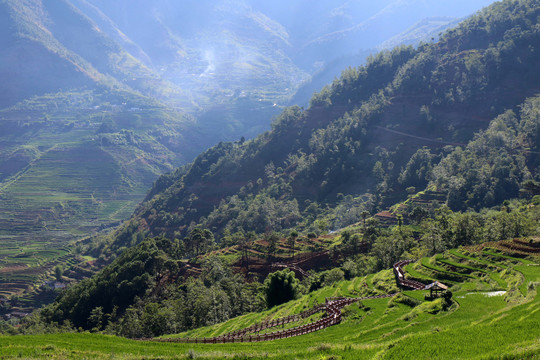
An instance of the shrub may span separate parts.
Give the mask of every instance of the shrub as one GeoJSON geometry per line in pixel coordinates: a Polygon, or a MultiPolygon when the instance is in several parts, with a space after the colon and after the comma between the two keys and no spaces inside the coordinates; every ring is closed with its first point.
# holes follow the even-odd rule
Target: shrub
{"type": "Polygon", "coordinates": [[[295,299],[298,293],[298,281],[295,277],[294,273],[288,269],[282,270],[269,274],[264,283],[264,292],[266,297],[266,301],[269,308],[286,302],[295,299]]]}

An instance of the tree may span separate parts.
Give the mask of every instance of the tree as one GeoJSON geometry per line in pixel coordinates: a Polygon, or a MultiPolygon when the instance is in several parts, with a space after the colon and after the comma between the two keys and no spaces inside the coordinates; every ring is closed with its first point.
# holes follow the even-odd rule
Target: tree
{"type": "Polygon", "coordinates": [[[291,249],[292,254],[292,258],[294,258],[295,252],[295,247],[296,239],[297,239],[299,235],[297,231],[296,230],[292,230],[288,238],[287,244],[291,249]]]}
{"type": "Polygon", "coordinates": [[[326,221],[321,219],[322,220],[319,220],[315,221],[315,224],[318,230],[319,230],[319,234],[326,234],[326,233],[328,229],[328,225],[326,221]]]}
{"type": "Polygon", "coordinates": [[[358,272],[356,263],[352,260],[348,259],[342,266],[341,268],[344,274],[345,278],[345,279],[349,280],[357,276],[358,272]]]}
{"type": "Polygon", "coordinates": [[[63,270],[61,266],[60,265],[56,265],[54,269],[55,273],[55,277],[58,282],[61,282],[62,280],[63,274],[63,270]]]}
{"type": "Polygon", "coordinates": [[[363,221],[364,228],[366,226],[366,222],[367,216],[368,218],[370,214],[367,210],[363,210],[361,214],[363,221]]]}
{"type": "Polygon", "coordinates": [[[240,238],[239,243],[239,247],[241,251],[242,255],[242,262],[246,267],[246,271],[249,271],[249,254],[248,256],[249,245],[255,238],[256,236],[255,232],[251,231],[245,236],[240,238]]]}
{"type": "Polygon", "coordinates": [[[274,231],[267,236],[268,248],[268,257],[274,257],[277,250],[277,245],[279,238],[278,236],[274,231]]]}
{"type": "Polygon", "coordinates": [[[398,227],[400,230],[403,224],[403,216],[402,214],[398,214],[397,217],[398,223],[398,227]]]}
{"type": "Polygon", "coordinates": [[[338,268],[335,268],[327,272],[324,278],[323,286],[332,286],[333,284],[338,282],[344,280],[344,275],[345,275],[344,271],[338,268]]]}
{"type": "Polygon", "coordinates": [[[104,323],[104,316],[103,307],[99,306],[100,307],[95,307],[90,313],[88,320],[89,327],[94,331],[98,331],[102,330],[104,323]]]}
{"type": "Polygon", "coordinates": [[[430,255],[433,255],[437,253],[443,252],[446,248],[442,237],[440,228],[431,220],[427,220],[422,223],[422,227],[424,231],[424,235],[421,237],[425,247],[428,249],[430,255]]]}
{"type": "Polygon", "coordinates": [[[207,229],[202,230],[199,226],[190,231],[189,235],[186,237],[185,241],[190,250],[191,255],[198,256],[201,252],[205,252],[207,248],[211,246],[214,242],[214,237],[212,233],[207,229]]]}
{"type": "Polygon", "coordinates": [[[351,231],[349,230],[345,230],[341,232],[341,236],[342,244],[347,244],[349,241],[352,235],[351,231]]]}
{"type": "Polygon", "coordinates": [[[171,331],[170,327],[173,323],[172,318],[174,316],[169,308],[162,306],[158,303],[150,302],[144,306],[141,318],[141,322],[143,330],[144,335],[150,337],[158,336],[171,331]]]}
{"type": "Polygon", "coordinates": [[[419,206],[415,206],[409,213],[408,216],[414,223],[419,224],[425,218],[429,215],[428,211],[423,208],[419,206]]]}
{"type": "Polygon", "coordinates": [[[426,186],[430,178],[433,166],[432,163],[434,157],[428,148],[424,147],[425,148],[418,149],[416,153],[412,155],[404,170],[400,173],[398,180],[403,186],[407,188],[407,191],[412,190],[413,194],[416,188],[422,188],[426,186]]]}
{"type": "Polygon", "coordinates": [[[268,308],[287,302],[296,298],[298,293],[298,279],[295,278],[294,272],[288,269],[286,269],[275,272],[268,275],[264,282],[264,291],[268,308]]]}
{"type": "Polygon", "coordinates": [[[374,218],[370,218],[367,222],[367,224],[365,227],[363,234],[363,238],[368,244],[372,244],[379,235],[380,231],[379,230],[379,225],[378,220],[374,218]]]}

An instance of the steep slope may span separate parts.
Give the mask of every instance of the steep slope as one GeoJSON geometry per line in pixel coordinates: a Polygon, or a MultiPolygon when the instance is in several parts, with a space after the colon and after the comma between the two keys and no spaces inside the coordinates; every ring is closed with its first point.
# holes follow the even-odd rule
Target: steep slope
{"type": "Polygon", "coordinates": [[[360,44],[363,49],[374,48],[386,40],[404,31],[415,23],[425,18],[433,16],[442,16],[461,17],[468,16],[483,7],[493,3],[493,1],[470,2],[466,1],[439,1],[435,3],[418,0],[408,0],[406,1],[386,1],[367,4],[363,2],[348,1],[332,10],[331,14],[335,16],[334,23],[339,26],[331,28],[326,32],[310,39],[302,45],[296,59],[302,61],[301,59],[308,59],[314,62],[331,60],[335,54],[350,54],[350,49],[358,49],[360,44]]]}
{"type": "Polygon", "coordinates": [[[3,18],[0,36],[4,43],[1,51],[3,76],[2,93],[7,95],[1,99],[0,107],[5,107],[30,96],[76,88],[103,86],[119,88],[125,90],[135,89],[148,95],[163,96],[166,92],[180,94],[179,90],[164,82],[151,70],[127,52],[78,9],[66,0],[54,1],[29,0],[24,2],[4,1],[0,13],[3,18]]]}
{"type": "Polygon", "coordinates": [[[162,1],[143,1],[134,6],[128,1],[111,2],[98,0],[90,0],[92,4],[116,23],[118,28],[137,43],[149,57],[162,76],[192,91],[192,95],[202,101],[201,95],[208,96],[211,91],[215,91],[214,98],[221,91],[252,90],[275,95],[284,92],[284,88],[294,88],[296,82],[305,76],[285,55],[291,51],[291,45],[288,40],[289,35],[283,27],[263,14],[252,10],[244,1],[204,1],[195,3],[162,1]]]}
{"type": "Polygon", "coordinates": [[[198,142],[199,150],[192,152],[193,144],[188,141],[197,130],[194,122],[179,112],[171,110],[147,96],[179,96],[178,89],[165,83],[152,71],[129,53],[68,1],[29,0],[25,1],[6,0],[0,3],[0,145],[0,234],[5,240],[1,245],[2,270],[9,273],[8,279],[1,279],[8,293],[16,294],[29,288],[54,267],[65,253],[67,242],[124,220],[133,210],[157,176],[189,160],[212,143],[198,142]],[[44,261],[32,261],[35,251],[51,251],[44,261]]]}
{"type": "Polygon", "coordinates": [[[23,99],[31,95],[54,91],[58,89],[92,85],[100,81],[106,81],[101,74],[65,49],[48,33],[42,28],[40,16],[38,12],[42,11],[36,2],[33,8],[27,7],[20,3],[12,2],[2,2],[0,6],[2,51],[0,52],[1,62],[0,74],[3,80],[0,89],[2,107],[23,99]]]}
{"type": "MultiPolygon", "coordinates": [[[[495,4],[443,35],[438,43],[425,45],[418,49],[400,48],[378,55],[367,66],[346,71],[341,78],[312,98],[310,108],[305,111],[297,107],[288,108],[273,123],[272,130],[249,142],[222,143],[201,155],[191,164],[159,179],[135,215],[151,234],[183,232],[194,223],[203,223],[220,234],[226,228],[258,231],[277,230],[301,224],[307,228],[313,225],[311,221],[325,212],[326,205],[337,209],[351,202],[351,198],[342,199],[338,193],[352,195],[356,204],[371,210],[403,198],[405,185],[398,182],[399,175],[413,154],[421,147],[428,146],[438,153],[448,145],[455,146],[468,142],[476,131],[486,128],[490,120],[507,109],[516,109],[526,98],[537,94],[539,56],[536,47],[540,35],[535,24],[540,8],[536,2],[505,1],[495,4]]],[[[139,227],[133,222],[125,231],[130,233],[139,227]]],[[[126,238],[124,233],[119,239],[120,244],[126,238]]]]}
{"type": "MultiPolygon", "coordinates": [[[[284,104],[302,82],[308,79],[312,72],[325,68],[330,80],[345,66],[363,62],[368,50],[389,37],[399,33],[419,19],[417,14],[442,15],[446,5],[432,4],[428,6],[415,1],[408,1],[408,12],[400,14],[397,21],[387,21],[398,14],[394,8],[400,6],[397,1],[370,3],[344,1],[314,5],[304,2],[293,4],[279,2],[269,4],[239,0],[204,1],[195,3],[164,1],[139,1],[134,7],[131,1],[71,0],[52,1],[44,0],[30,0],[19,2],[10,0],[2,3],[3,29],[0,35],[5,43],[0,54],[2,63],[1,108],[31,96],[66,90],[104,86],[136,91],[172,105],[196,112],[205,131],[218,140],[232,140],[243,136],[252,137],[267,129],[269,120],[279,112],[278,104],[284,104]],[[380,40],[362,35],[339,45],[333,38],[354,28],[360,28],[380,35],[380,40]],[[216,124],[223,124],[223,131],[215,131],[216,124]],[[363,56],[354,57],[360,50],[363,56]]],[[[490,2],[483,0],[472,5],[461,4],[455,12],[463,16],[490,2]]]]}
{"type": "Polygon", "coordinates": [[[390,50],[395,47],[402,45],[408,45],[417,46],[422,43],[438,41],[440,35],[448,29],[457,26],[461,20],[448,17],[435,17],[421,20],[408,29],[392,37],[377,45],[376,49],[364,49],[354,54],[344,55],[332,60],[325,62],[323,66],[315,71],[308,80],[304,82],[290,99],[289,104],[307,105],[312,95],[340,75],[343,70],[349,67],[355,67],[359,64],[364,64],[369,57],[381,50],[390,50]]]}
{"type": "Polygon", "coordinates": [[[450,2],[427,3],[419,1],[399,1],[365,2],[344,0],[317,3],[302,1],[292,3],[283,1],[263,2],[243,0],[204,1],[195,3],[164,0],[154,1],[139,1],[134,7],[130,1],[77,0],[73,3],[83,9],[94,8],[89,13],[97,23],[103,23],[105,15],[112,26],[102,27],[114,38],[118,38],[118,30],[138,46],[141,61],[150,61],[156,71],[164,78],[180,86],[190,97],[194,109],[200,110],[198,117],[206,132],[213,134],[216,124],[226,123],[219,139],[234,140],[242,136],[252,137],[267,129],[269,119],[278,114],[278,105],[287,103],[288,98],[295,93],[298,85],[314,76],[313,86],[301,89],[304,95],[299,99],[303,105],[315,90],[330,81],[348,66],[363,63],[370,50],[385,40],[400,33],[425,16],[466,16],[493,1],[462,2],[449,6],[450,2]]]}
{"type": "Polygon", "coordinates": [[[437,40],[441,34],[449,28],[457,26],[463,19],[459,19],[445,16],[443,17],[431,17],[423,19],[401,33],[381,43],[378,47],[380,49],[390,49],[396,46],[403,45],[415,45],[421,42],[427,42],[437,40]]]}

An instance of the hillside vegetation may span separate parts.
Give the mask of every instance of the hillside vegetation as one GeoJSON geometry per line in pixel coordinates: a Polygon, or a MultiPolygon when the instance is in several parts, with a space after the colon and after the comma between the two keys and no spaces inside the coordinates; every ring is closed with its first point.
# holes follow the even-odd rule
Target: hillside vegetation
{"type": "MultiPolygon", "coordinates": [[[[172,169],[187,149],[195,152],[191,120],[125,87],[85,91],[82,97],[64,92],[33,98],[4,111],[10,148],[0,162],[0,225],[18,224],[19,237],[0,249],[0,294],[12,298],[0,301],[0,333],[18,336],[0,336],[0,357],[141,358],[314,358],[336,359],[381,358],[525,358],[539,355],[540,155],[539,30],[540,5],[537,0],[507,0],[495,3],[441,35],[437,42],[397,47],[370,57],[366,65],[344,70],[341,76],[313,96],[307,109],[292,105],[275,118],[270,130],[253,139],[220,143],[196,157],[194,161],[158,178],[130,218],[109,234],[88,234],[100,223],[115,225],[143,195],[144,186],[160,172],[172,169]],[[44,281],[40,273],[54,271],[56,280],[72,282],[53,302],[25,317],[22,313],[30,299],[16,296],[25,285],[44,281]],[[73,250],[54,244],[49,234],[61,235],[66,239],[86,233],[73,250]],[[80,111],[71,113],[61,106],[75,101],[80,111]],[[40,246],[32,245],[33,231],[43,235],[40,246]],[[432,297],[430,286],[440,287],[443,292],[432,297]],[[265,341],[277,334],[288,339],[265,341]],[[109,95],[116,98],[111,104],[102,102],[109,95]],[[20,110],[40,109],[20,116],[20,110]]],[[[304,51],[331,40],[345,39],[361,30],[356,27],[318,36],[304,51]]],[[[277,25],[259,17],[257,22],[283,41],[288,41],[277,25]]],[[[65,11],[68,0],[57,9],[51,2],[36,2],[54,11],[65,11]]],[[[121,1],[108,7],[109,16],[126,5],[121,1]]],[[[180,41],[172,48],[190,50],[180,41]]],[[[105,3],[87,0],[79,6],[105,3]]],[[[186,19],[195,33],[199,26],[186,19]]]]}
{"type": "Polygon", "coordinates": [[[195,155],[193,122],[191,118],[145,99],[125,93],[108,93],[100,95],[88,91],[58,94],[32,99],[0,113],[0,235],[3,239],[0,245],[0,263],[2,295],[16,295],[46,280],[46,276],[68,251],[74,255],[76,249],[66,247],[70,242],[118,224],[129,216],[157,177],[162,173],[173,169],[195,155]],[[36,251],[57,252],[60,256],[47,256],[38,262],[31,259],[38,256],[36,251]],[[113,102],[103,106],[104,97],[113,102]]]}
{"type": "Polygon", "coordinates": [[[182,237],[197,225],[210,229],[219,238],[228,233],[255,231],[259,233],[296,228],[306,231],[317,230],[321,220],[331,230],[360,220],[362,211],[376,212],[431,184],[453,210],[473,209],[500,204],[501,200],[517,197],[522,183],[531,180],[533,195],[538,181],[538,109],[537,93],[539,56],[535,48],[539,35],[536,25],[539,8],[535,2],[504,1],[495,4],[445,33],[438,43],[422,45],[417,49],[402,47],[379,54],[363,66],[346,70],[341,77],[312,97],[310,109],[288,108],[274,121],[271,130],[250,141],[219,144],[199,156],[194,162],[160,178],[135,213],[135,217],[116,234],[111,246],[113,250],[122,246],[136,233],[182,237]],[[489,161],[480,171],[473,169],[487,154],[489,161]],[[482,138],[467,145],[475,136],[482,138]]]}
{"type": "MultiPolygon", "coordinates": [[[[244,163],[223,178],[224,191],[216,194],[195,191],[193,206],[177,203],[192,214],[179,220],[182,211],[167,210],[182,238],[192,221],[212,228],[220,240],[226,231],[279,229],[311,226],[312,220],[299,221],[308,206],[305,200],[323,202],[312,205],[312,218],[323,216],[325,203],[337,202],[336,193],[327,194],[330,182],[319,196],[318,183],[327,165],[308,165],[293,183],[293,195],[283,195],[290,190],[279,184],[284,174],[292,175],[314,159],[309,143],[312,132],[339,118],[347,109],[352,111],[391,81],[399,67],[419,53],[411,48],[400,49],[372,61],[367,74],[350,78],[366,87],[353,97],[348,89],[342,100],[351,105],[323,108],[316,104],[306,122],[318,118],[297,143],[293,130],[283,123],[273,137],[278,140],[282,131],[290,143],[282,147],[281,140],[245,142],[244,137],[252,137],[267,129],[270,121],[304,78],[325,60],[340,68],[345,62],[328,58],[351,53],[350,35],[374,28],[405,5],[392,0],[371,4],[346,2],[319,4],[297,3],[249,4],[242,0],[191,4],[166,1],[139,2],[136,8],[130,1],[68,0],[55,1],[35,0],[21,1],[7,0],[0,3],[0,78],[0,237],[0,263],[2,296],[16,296],[51,279],[52,268],[63,263],[68,269],[83,250],[88,268],[101,256],[101,246],[90,254],[84,246],[74,245],[68,255],[67,242],[84,239],[127,219],[158,176],[192,160],[196,155],[221,140],[240,139],[236,145],[223,144],[212,152],[222,163],[224,153],[243,160],[259,147],[265,151],[253,159],[255,166],[244,163]],[[245,213],[234,225],[211,210],[246,185],[255,186],[259,177],[263,183],[245,193],[250,196],[262,195],[254,202],[241,197],[239,206],[245,213]],[[344,42],[337,52],[320,51],[343,35],[344,42]],[[277,182],[266,181],[263,165],[271,172],[277,182]],[[371,17],[363,31],[358,27],[367,17],[371,17]],[[274,154],[273,146],[280,146],[284,152],[274,154]],[[191,108],[197,120],[184,113],[191,108]],[[264,206],[268,213],[255,214],[264,206]],[[347,8],[354,16],[344,17],[347,8]],[[271,197],[264,195],[274,186],[271,197]],[[294,58],[301,48],[304,55],[294,58]],[[268,223],[276,215],[276,224],[268,223]],[[283,174],[276,171],[288,167],[283,174]]],[[[461,0],[458,8],[445,1],[430,5],[408,0],[407,10],[396,23],[377,33],[380,38],[362,37],[374,44],[398,33],[417,20],[444,10],[450,16],[464,16],[489,0],[472,5],[461,0]]],[[[370,190],[361,185],[341,207],[364,203],[363,208],[371,209],[370,190]]],[[[162,225],[152,219],[150,233],[143,224],[138,235],[126,230],[126,238],[160,234],[162,225]]],[[[287,110],[282,117],[308,116],[299,109],[287,110]]],[[[127,241],[121,241],[99,261],[100,265],[127,241]]],[[[369,51],[363,49],[361,56],[345,57],[361,64],[369,51]]],[[[342,225],[358,220],[356,210],[342,225]]],[[[354,45],[354,53],[369,45],[354,45]]],[[[215,177],[206,184],[220,184],[215,177]]]]}
{"type": "MultiPolygon", "coordinates": [[[[430,258],[426,257],[406,267],[406,276],[429,282],[436,279],[451,285],[452,299],[447,306],[442,298],[432,301],[424,301],[425,291],[404,291],[391,298],[365,300],[344,308],[342,323],[307,335],[269,342],[208,345],[142,342],[95,334],[59,334],[0,337],[1,356],[8,357],[96,358],[112,355],[118,358],[144,358],[149,356],[162,358],[195,357],[224,358],[228,357],[285,359],[294,358],[332,357],[345,359],[394,358],[426,359],[435,357],[443,359],[496,357],[525,358],[538,353],[539,320],[535,315],[540,309],[540,300],[536,290],[540,277],[537,252],[538,240],[523,239],[518,242],[491,243],[478,247],[468,247],[449,251],[430,258]]],[[[263,320],[269,320],[300,312],[333,296],[356,297],[397,291],[392,273],[386,270],[379,273],[337,282],[300,298],[264,312],[245,315],[220,324],[177,335],[191,338],[215,336],[252,325],[263,320]]]]}
{"type": "MultiPolygon", "coordinates": [[[[211,231],[196,228],[185,239],[147,238],[137,245],[127,248],[109,265],[90,279],[86,279],[63,292],[54,303],[40,311],[28,324],[32,328],[34,322],[53,329],[59,324],[77,328],[100,330],[131,337],[149,337],[175,331],[183,331],[218,323],[251,311],[258,311],[294,298],[298,295],[310,293],[338,281],[389,268],[398,261],[403,259],[430,256],[458,246],[473,246],[509,238],[539,235],[540,199],[536,197],[532,203],[514,201],[499,211],[493,210],[483,214],[453,212],[446,207],[440,207],[432,217],[428,215],[417,225],[399,225],[383,229],[372,219],[330,235],[301,237],[293,232],[285,239],[273,234],[261,238],[239,239],[240,244],[209,252],[215,245],[211,231]],[[291,268],[301,280],[287,279],[288,285],[274,297],[270,295],[273,273],[278,270],[276,264],[291,268]]],[[[409,276],[420,281],[436,278],[450,285],[478,277],[453,269],[456,260],[449,262],[445,275],[433,276],[442,267],[426,264],[428,275],[412,271],[409,276]]],[[[509,249],[520,255],[536,254],[530,245],[510,242],[509,249]]],[[[380,283],[379,290],[388,292],[396,288],[392,281],[380,283]]],[[[234,244],[237,233],[228,240],[234,244]]]]}

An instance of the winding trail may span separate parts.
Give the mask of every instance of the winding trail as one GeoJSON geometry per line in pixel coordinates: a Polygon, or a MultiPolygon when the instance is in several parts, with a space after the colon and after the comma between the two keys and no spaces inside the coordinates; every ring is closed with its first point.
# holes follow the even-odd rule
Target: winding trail
{"type": "MultiPolygon", "coordinates": [[[[337,297],[339,298],[327,298],[324,304],[318,305],[310,309],[298,314],[258,323],[244,329],[234,331],[215,337],[193,338],[141,338],[135,340],[143,341],[210,344],[244,342],[255,342],[275,340],[308,334],[338,324],[342,321],[342,316],[341,309],[355,302],[364,300],[386,298],[393,297],[397,293],[387,294],[355,298],[337,297]],[[288,329],[260,334],[261,331],[269,329],[305,319],[314,314],[325,311],[327,315],[318,320],[299,326],[288,329]]],[[[426,285],[416,281],[406,279],[403,268],[406,265],[415,261],[413,260],[398,261],[393,265],[393,269],[396,276],[396,280],[399,285],[417,290],[421,290],[425,289],[426,285]]],[[[292,267],[284,264],[280,264],[275,267],[292,267]]]]}

